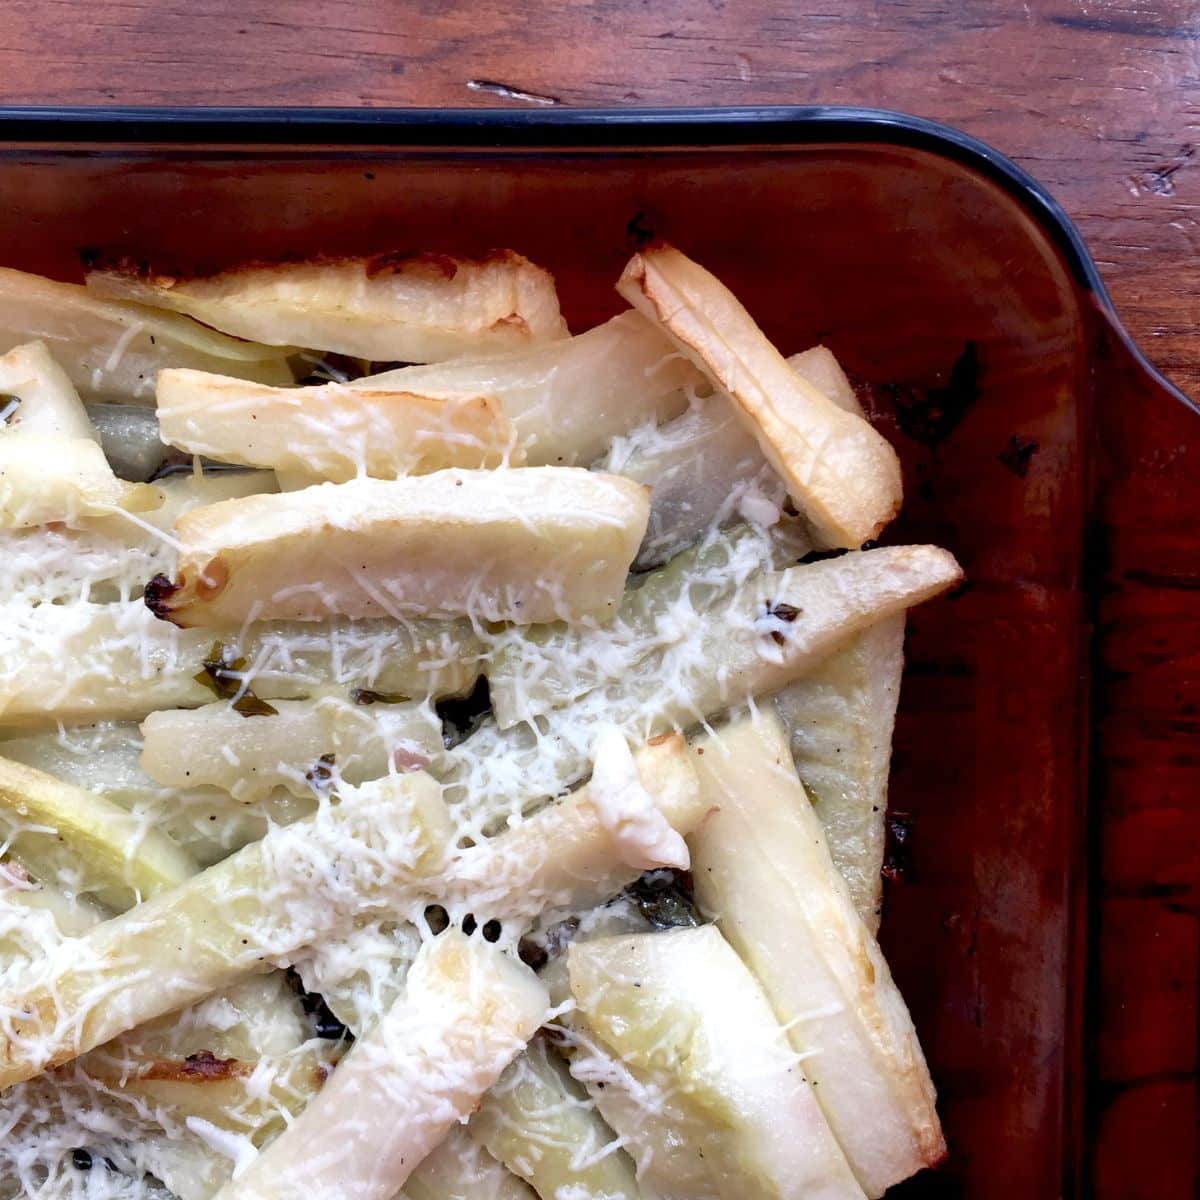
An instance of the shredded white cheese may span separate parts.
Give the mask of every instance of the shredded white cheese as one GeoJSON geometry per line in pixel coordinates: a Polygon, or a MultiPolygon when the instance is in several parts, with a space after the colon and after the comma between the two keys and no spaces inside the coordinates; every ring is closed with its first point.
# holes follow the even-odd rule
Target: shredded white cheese
{"type": "MultiPolygon", "coordinates": [[[[352,564],[347,572],[381,619],[259,623],[253,606],[241,629],[221,635],[226,695],[213,692],[213,635],[154,618],[141,597],[150,577],[177,572],[173,518],[211,496],[212,478],[197,474],[160,513],[119,514],[0,534],[0,751],[121,804],[144,832],[164,832],[206,866],[253,842],[260,862],[195,911],[157,925],[154,908],[136,907],[111,942],[87,933],[106,914],[73,898],[87,883],[67,852],[52,891],[0,858],[0,1053],[48,1064],[87,1044],[94,1019],[120,1035],[66,1065],[0,1093],[0,1197],[149,1200],[173,1194],[181,1200],[208,1200],[233,1177],[253,1177],[263,1144],[292,1122],[319,1085],[305,1075],[316,1053],[298,1030],[295,1006],[267,996],[255,1017],[254,988],[278,986],[288,965],[360,1039],[356,1070],[333,1075],[346,1102],[324,1128],[307,1121],[321,1172],[377,1142],[381,1123],[422,1130],[421,1151],[467,1113],[527,1035],[482,1036],[476,1008],[486,989],[456,981],[418,1009],[432,936],[444,922],[474,919],[507,956],[525,932],[559,919],[602,929],[619,906],[591,907],[650,868],[690,868],[688,845],[641,774],[634,753],[653,733],[697,724],[753,697],[746,674],[787,660],[796,614],[772,605],[769,590],[810,546],[782,516],[786,489],[734,412],[642,316],[630,312],[587,334],[537,351],[396,371],[384,383],[461,385],[499,401],[531,463],[582,463],[654,484],[650,523],[636,566],[658,566],[690,546],[664,570],[631,580],[616,617],[517,629],[488,620],[517,598],[484,594],[484,554],[466,619],[441,621],[399,616],[395,597],[352,564]],[[234,1046],[252,1064],[213,1110],[196,1113],[128,1082],[164,1055],[234,1046]],[[354,800],[418,767],[444,784],[444,829],[354,800]],[[481,672],[489,677],[494,715],[461,744],[444,750],[433,699],[467,692],[481,672]],[[575,803],[583,818],[553,840],[535,820],[575,803]],[[247,979],[204,997],[206,956],[247,979]],[[277,704],[276,714],[243,717],[229,702],[249,696],[277,704]],[[145,1021],[160,994],[191,1006],[145,1021]],[[547,807],[590,776],[586,791],[547,807]]],[[[567,1091],[536,1128],[505,1127],[520,1143],[507,1165],[531,1180],[564,1115],[586,1113],[590,1134],[572,1145],[571,1168],[581,1174],[620,1157],[626,1144],[597,1115],[605,1105],[567,1091]]],[[[571,1019],[572,1000],[558,997],[575,1078],[650,1118],[675,1101],[653,1078],[641,1079],[571,1019]]],[[[367,479],[380,427],[347,411],[301,413],[301,448],[327,442],[324,469],[367,479]]],[[[429,1180],[411,1179],[414,1200],[476,1195],[451,1183],[471,1175],[506,1200],[533,1196],[494,1160],[434,1151],[429,1180]]],[[[132,322],[85,371],[98,380],[120,372],[153,330],[132,322]]],[[[275,487],[269,471],[219,484],[235,499],[275,487]]],[[[578,579],[538,579],[560,616],[578,579]]],[[[193,450],[213,449],[207,416],[188,410],[193,450]]],[[[553,1189],[554,1200],[593,1200],[589,1187],[567,1183],[553,1189]]],[[[447,425],[430,431],[446,445],[480,434],[447,425]]],[[[519,1059],[500,1089],[529,1083],[529,1063],[519,1059]]],[[[501,503],[526,532],[534,528],[527,504],[501,503]]],[[[330,384],[327,395],[349,401],[367,383],[330,384]]],[[[247,422],[260,416],[254,397],[229,402],[247,422]]],[[[301,394],[292,388],[274,398],[282,410],[301,394]]],[[[370,1162],[351,1165],[375,1186],[370,1162]]],[[[322,596],[327,583],[294,585],[322,596]]]]}
{"type": "Polygon", "coordinates": [[[641,781],[629,746],[619,727],[604,723],[597,731],[593,743],[593,770],[588,792],[589,799],[627,864],[643,870],[663,867],[689,869],[690,859],[685,841],[669,824],[641,781]]]}

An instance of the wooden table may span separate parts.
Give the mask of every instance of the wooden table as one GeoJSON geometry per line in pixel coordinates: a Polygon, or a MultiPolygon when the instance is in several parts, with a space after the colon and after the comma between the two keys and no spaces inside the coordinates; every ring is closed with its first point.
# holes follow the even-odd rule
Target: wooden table
{"type": "MultiPolygon", "coordinates": [[[[134,104],[552,105],[591,106],[824,102],[897,108],[958,125],[1013,156],[1056,194],[1084,233],[1127,325],[1155,364],[1191,395],[1200,397],[1200,337],[1194,329],[1200,282],[1200,3],[1195,0],[802,0],[790,6],[739,0],[548,0],[509,5],[483,0],[456,9],[434,2],[150,0],[7,0],[0,43],[0,101],[11,103],[134,104]]],[[[1196,1195],[1197,1023],[1200,986],[1200,667],[1200,574],[1185,544],[1173,574],[1141,581],[1114,609],[1101,608],[1097,682],[1116,709],[1097,733],[1095,795],[1103,800],[1094,848],[1092,972],[1100,1000],[1090,1036],[1091,1194],[1105,1199],[1196,1195]]]]}

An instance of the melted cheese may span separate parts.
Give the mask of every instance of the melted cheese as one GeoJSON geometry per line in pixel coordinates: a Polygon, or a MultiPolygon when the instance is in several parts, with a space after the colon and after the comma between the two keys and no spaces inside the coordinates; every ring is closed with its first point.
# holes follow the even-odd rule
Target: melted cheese
{"type": "Polygon", "coordinates": [[[650,656],[695,640],[717,612],[727,606],[728,599],[763,570],[784,568],[797,562],[810,548],[805,533],[794,525],[769,530],[743,525],[724,533],[714,531],[662,569],[645,576],[626,592],[611,623],[586,622],[550,625],[533,629],[506,629],[489,639],[488,676],[493,709],[498,723],[505,728],[563,706],[595,688],[637,674],[650,656]]]}
{"type": "Polygon", "coordinates": [[[285,1134],[222,1191],[220,1200],[389,1200],[453,1125],[463,1121],[540,1025],[548,1009],[547,991],[528,968],[486,943],[451,930],[423,946],[407,977],[404,994],[354,1047],[318,1098],[285,1134]]]}
{"type": "Polygon", "coordinates": [[[359,913],[403,906],[405,896],[441,868],[450,835],[437,787],[427,775],[393,776],[346,794],[339,805],[325,805],[309,820],[273,830],[264,839],[187,882],[66,943],[0,994],[0,1022],[6,1036],[0,1043],[0,1086],[16,1082],[70,1059],[144,1021],[197,1000],[319,940],[346,932],[359,913]]]}
{"type": "MultiPolygon", "coordinates": [[[[426,904],[443,903],[453,922],[501,920],[500,945],[510,955],[523,932],[566,917],[604,933],[620,905],[594,908],[652,866],[688,867],[687,834],[706,813],[678,743],[630,751],[657,732],[702,724],[788,681],[829,650],[850,625],[930,591],[881,567],[864,598],[861,560],[787,570],[809,545],[782,535],[783,483],[728,406],[640,315],[628,313],[591,333],[528,350],[412,369],[338,386],[338,395],[376,386],[495,397],[532,463],[587,462],[656,486],[638,565],[651,566],[696,543],[665,570],[632,581],[614,618],[519,630],[487,623],[495,603],[472,592],[464,620],[395,619],[258,624],[218,634],[180,630],[150,617],[139,595],[150,576],[177,570],[176,517],[201,504],[275,490],[268,473],[166,482],[164,509],[0,534],[0,723],[0,754],[92,789],[129,812],[135,828],[174,839],[223,882],[163,923],[170,898],[93,929],[105,912],[68,898],[66,909],[9,864],[0,874],[0,1029],[13,1035],[0,1054],[54,1062],[171,1004],[197,1003],[144,1024],[64,1067],[0,1093],[0,1190],[72,1194],[82,1185],[70,1151],[83,1146],[117,1166],[85,1175],[88,1200],[159,1195],[152,1173],[183,1200],[208,1200],[234,1174],[253,1181],[256,1146],[299,1111],[310,1094],[289,1092],[287,1064],[302,1049],[287,1022],[258,1030],[252,1048],[259,1066],[208,1108],[188,1112],[169,1085],[117,1086],[167,1047],[230,1048],[251,1028],[236,995],[282,978],[260,973],[204,999],[215,985],[273,965],[291,965],[357,1035],[369,1077],[387,1076],[388,1121],[420,1095],[429,1110],[410,1112],[426,1150],[498,1072],[502,1054],[480,1054],[479,988],[472,990],[447,1054],[421,1057],[461,996],[440,991],[429,1021],[390,1020],[424,985],[419,965],[432,951],[426,904]],[[247,660],[240,679],[286,717],[241,718],[194,678],[218,636],[247,660]],[[491,678],[495,718],[453,750],[442,751],[429,697],[466,691],[482,668],[491,678]],[[444,783],[449,813],[426,805],[416,823],[381,800],[392,773],[419,762],[444,783]],[[333,752],[332,783],[351,803],[332,806],[307,777],[314,757],[333,752]],[[350,686],[414,696],[414,703],[353,709],[345,697],[350,686]],[[58,728],[11,736],[30,722],[58,728]],[[132,721],[149,715],[145,741],[132,721]]],[[[619,1138],[550,1061],[517,1060],[484,1108],[501,1117],[486,1139],[515,1171],[558,1200],[639,1195],[622,1147],[640,1145],[622,1122],[659,1123],[673,1096],[625,1064],[565,1013],[575,1073],[595,1096],[623,1096],[619,1138]]],[[[457,1126],[406,1185],[411,1200],[531,1200],[531,1192],[457,1126]]],[[[258,1161],[272,1166],[265,1193],[310,1150],[307,1128],[332,1162],[347,1148],[375,1147],[374,1114],[360,1104],[362,1071],[339,1069],[341,1104],[317,1103],[302,1128],[258,1161]]],[[[92,371],[96,388],[124,372],[145,331],[132,323],[92,371]]],[[[78,888],[87,875],[66,860],[57,868],[59,886],[78,888]]],[[[367,444],[334,447],[355,468],[368,466],[367,444]]],[[[849,393],[823,356],[813,367],[849,393]]],[[[307,437],[333,424],[312,415],[307,437]]],[[[567,612],[561,585],[553,611],[567,612]]]]}
{"type": "Polygon", "coordinates": [[[593,743],[593,770],[588,792],[590,802],[625,863],[640,870],[668,867],[686,870],[691,866],[687,846],[680,834],[672,827],[643,784],[627,742],[619,729],[611,724],[603,724],[598,730],[593,743]]]}
{"type": "Polygon", "coordinates": [[[421,696],[468,687],[479,670],[470,628],[432,621],[336,621],[296,625],[280,622],[251,625],[231,635],[204,630],[181,630],[155,617],[140,600],[120,603],[28,606],[14,603],[0,607],[0,720],[9,725],[56,719],[70,722],[144,716],[157,709],[198,706],[212,700],[214,692],[196,679],[215,642],[247,661],[243,680],[262,698],[305,697],[332,683],[421,696]]]}

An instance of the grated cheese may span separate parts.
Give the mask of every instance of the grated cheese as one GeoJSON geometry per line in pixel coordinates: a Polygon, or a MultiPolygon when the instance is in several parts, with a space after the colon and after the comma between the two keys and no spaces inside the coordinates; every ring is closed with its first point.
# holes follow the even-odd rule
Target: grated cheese
{"type": "MultiPolygon", "coordinates": [[[[387,1155],[403,1144],[419,1158],[449,1133],[407,1183],[409,1200],[533,1200],[526,1178],[545,1200],[657,1200],[686,1192],[655,1155],[654,1133],[683,1111],[667,1073],[632,1069],[572,1011],[564,956],[545,969],[578,1086],[541,1041],[511,1064],[467,1128],[460,1123],[529,1034],[511,1031],[488,1042],[479,964],[490,957],[511,974],[518,939],[565,921],[586,936],[645,926],[620,903],[598,907],[649,868],[689,866],[688,835],[708,813],[679,735],[643,747],[652,736],[706,725],[796,679],[856,630],[945,586],[953,571],[935,552],[881,551],[796,567],[811,546],[802,526],[783,517],[787,489],[731,406],[648,320],[632,311],[576,338],[304,390],[259,388],[195,371],[175,375],[198,386],[175,415],[191,449],[280,466],[291,487],[311,468],[339,478],[424,470],[444,459],[588,465],[655,486],[636,566],[666,568],[630,580],[614,617],[589,615],[576,594],[622,564],[566,544],[544,579],[545,615],[575,618],[534,630],[494,623],[523,604],[522,580],[486,587],[482,575],[505,547],[478,545],[462,564],[462,620],[416,618],[366,569],[348,572],[366,621],[261,622],[259,596],[235,631],[182,630],[152,617],[140,597],[149,578],[180,569],[174,521],[199,507],[277,490],[270,471],[165,480],[163,508],[139,515],[77,497],[62,509],[69,521],[0,534],[0,752],[119,804],[130,845],[165,837],[211,871],[117,918],[88,899],[91,862],[75,843],[33,880],[0,844],[0,1080],[18,1080],[0,1094],[0,1197],[166,1197],[193,1200],[303,1194],[391,1197],[412,1164],[387,1155]],[[327,1095],[308,1106],[339,1052],[312,1040],[277,967],[288,965],[361,1040],[327,1095]],[[490,681],[494,715],[460,744],[445,750],[433,699],[467,692],[482,670],[490,681]],[[234,1079],[201,1088],[154,1074],[154,1064],[201,1051],[248,1065],[234,1079]],[[368,394],[399,387],[435,398],[426,427],[383,430],[368,394]],[[429,904],[442,905],[453,924],[499,925],[499,935],[433,937],[429,904]],[[217,701],[203,679],[215,639],[224,644],[231,695],[217,701]],[[429,962],[465,943],[458,970],[430,988],[429,962]],[[216,396],[241,423],[232,443],[204,406],[216,396]],[[328,403],[290,440],[291,409],[320,397],[328,403]],[[229,703],[252,692],[277,713],[244,718],[229,703]],[[281,424],[265,432],[250,423],[265,400],[281,424]],[[351,688],[384,693],[390,703],[353,704],[351,688]],[[77,1167],[72,1150],[92,1153],[92,1170],[77,1167]]],[[[282,355],[207,334],[188,344],[186,319],[65,293],[104,347],[71,370],[91,391],[137,392],[158,329],[184,338],[177,364],[285,383],[282,355]]],[[[546,475],[502,470],[500,514],[526,539],[540,532],[528,498],[546,475]]],[[[266,570],[272,598],[305,613],[328,605],[329,575],[282,582],[266,570]]],[[[818,347],[793,369],[816,372],[841,409],[860,411],[836,360],[818,347]]],[[[795,1056],[741,1038],[759,1082],[795,1070],[795,1056]]],[[[790,696],[817,723],[843,720],[842,698],[790,696]]],[[[93,444],[87,420],[49,433],[93,444]]],[[[7,414],[37,436],[32,403],[7,414]]],[[[239,519],[276,501],[227,506],[239,519]]],[[[77,398],[45,418],[81,417],[77,398]]],[[[10,273],[0,272],[0,325],[4,317],[10,273]]],[[[730,1079],[747,1063],[721,1060],[730,1079]]]]}
{"type": "Polygon", "coordinates": [[[74,723],[126,717],[140,718],[155,710],[198,706],[211,700],[214,692],[196,679],[215,642],[248,661],[244,680],[262,698],[304,697],[331,684],[416,695],[452,693],[469,686],[478,672],[477,652],[470,630],[454,623],[337,620],[318,624],[277,622],[250,625],[236,636],[221,637],[205,630],[182,630],[155,617],[140,600],[108,604],[0,605],[0,720],[10,725],[55,719],[74,723]]]}
{"type": "Polygon", "coordinates": [[[691,866],[687,846],[680,834],[670,825],[640,779],[633,756],[620,729],[611,724],[602,724],[597,731],[593,745],[593,769],[588,791],[589,800],[625,864],[640,870],[668,867],[686,870],[691,866]]]}

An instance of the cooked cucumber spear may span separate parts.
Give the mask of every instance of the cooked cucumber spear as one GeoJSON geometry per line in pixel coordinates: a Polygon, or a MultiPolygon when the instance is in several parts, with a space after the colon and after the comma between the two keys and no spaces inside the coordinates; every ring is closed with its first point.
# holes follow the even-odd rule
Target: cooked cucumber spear
{"type": "Polygon", "coordinates": [[[695,763],[707,799],[717,809],[690,838],[697,899],[758,977],[816,1089],[817,1098],[863,1189],[872,1197],[945,1155],[935,1104],[935,1094],[910,1017],[875,940],[855,910],[847,886],[830,857],[821,826],[796,775],[784,729],[775,714],[766,709],[695,743],[695,763]]]}
{"type": "MultiPolygon", "coordinates": [[[[652,486],[651,511],[647,532],[636,561],[640,567],[658,566],[714,529],[747,519],[766,526],[777,521],[788,492],[782,479],[764,456],[752,430],[747,427],[729,398],[719,392],[694,399],[686,412],[660,426],[643,425],[627,438],[618,440],[593,469],[608,470],[652,486]]],[[[790,367],[846,412],[864,415],[851,385],[833,355],[821,345],[788,358],[790,367]]]]}
{"type": "Polygon", "coordinates": [[[452,835],[438,785],[421,772],[345,789],[341,804],[324,806],[312,818],[270,831],[267,836],[213,867],[78,938],[0,996],[6,1027],[0,1042],[0,1088],[66,1061],[138,1024],[189,1004],[318,940],[348,930],[357,914],[402,904],[416,884],[440,870],[452,835]]]}
{"type": "Polygon", "coordinates": [[[108,515],[119,509],[136,514],[155,509],[162,504],[162,492],[150,485],[128,483],[115,477],[98,443],[83,439],[66,439],[33,433],[6,435],[0,430],[0,529],[26,529],[57,522],[75,525],[88,518],[108,515]]]}
{"type": "Polygon", "coordinates": [[[736,594],[710,609],[708,620],[675,645],[647,658],[632,676],[589,693],[572,705],[546,714],[533,724],[502,731],[490,723],[446,755],[442,777],[447,785],[447,799],[467,830],[485,830],[584,777],[596,724],[618,716],[622,729],[635,740],[675,727],[686,729],[757,697],[772,694],[804,674],[847,639],[874,622],[934,596],[956,583],[962,575],[952,555],[936,547],[912,546],[869,550],[752,577],[736,594]]]}
{"type": "Polygon", "coordinates": [[[115,1101],[88,1078],[65,1072],[35,1080],[4,1093],[2,1101],[5,1125],[3,1181],[7,1197],[87,1195],[137,1197],[141,1200],[209,1200],[229,1176],[229,1165],[186,1128],[176,1123],[169,1137],[148,1111],[115,1101]],[[90,1160],[91,1170],[80,1170],[90,1160]]]}
{"type": "MultiPolygon", "coordinates": [[[[77,1059],[83,1077],[103,1083],[111,1095],[150,1105],[153,1111],[174,1110],[259,1145],[283,1126],[321,1086],[340,1053],[340,1045],[310,1039],[295,996],[278,971],[269,975],[245,980],[183,1012],[144,1024],[77,1059]]],[[[27,964],[54,952],[65,937],[80,936],[104,919],[104,912],[59,890],[51,883],[14,882],[0,890],[0,952],[11,976],[14,965],[27,964]]],[[[71,854],[85,876],[104,874],[111,847],[96,844],[94,826],[77,821],[63,827],[62,850],[71,854]]],[[[155,847],[143,840],[122,848],[138,875],[155,873],[155,847]]],[[[115,898],[125,909],[133,903],[132,895],[116,891],[115,898]]],[[[10,863],[0,866],[8,878],[18,869],[10,863]]]]}
{"type": "Polygon", "coordinates": [[[249,805],[214,787],[166,787],[158,784],[142,770],[139,761],[143,743],[136,723],[102,722],[91,726],[75,727],[65,733],[40,731],[0,741],[0,754],[98,794],[132,814],[139,822],[165,833],[203,868],[263,836],[271,824],[289,824],[314,812],[319,800],[313,792],[303,797],[278,788],[249,805]]]}
{"type": "Polygon", "coordinates": [[[229,463],[277,469],[313,483],[328,480],[341,483],[361,475],[387,479],[452,467],[492,467],[521,461],[514,428],[494,398],[483,393],[439,397],[380,386],[372,390],[335,383],[299,388],[273,388],[195,371],[170,370],[160,373],[157,386],[157,413],[163,441],[182,450],[229,463]]]}
{"type": "Polygon", "coordinates": [[[406,1182],[401,1196],[410,1200],[538,1200],[526,1185],[481,1147],[461,1127],[452,1127],[440,1144],[426,1156],[406,1182]]]}
{"type": "Polygon", "coordinates": [[[705,385],[704,376],[678,352],[663,332],[637,312],[627,312],[571,338],[504,353],[464,358],[449,362],[403,368],[349,382],[349,389],[396,389],[437,396],[487,395],[495,398],[515,428],[518,444],[529,465],[586,465],[600,455],[609,442],[647,422],[673,418],[686,407],[688,390],[705,385]]]}
{"type": "Polygon", "coordinates": [[[619,1061],[610,1085],[595,1093],[602,1113],[623,1138],[639,1166],[639,1179],[656,1194],[677,1200],[712,1195],[723,1200],[835,1200],[861,1199],[861,1191],[821,1111],[799,1059],[788,1050],[786,1038],[758,984],[714,926],[573,942],[567,958],[571,991],[590,1033],[619,1061]]]}
{"type": "Polygon", "coordinates": [[[526,966],[480,939],[449,930],[423,947],[407,977],[405,992],[376,1026],[359,1039],[322,1090],[291,1127],[219,1194],[221,1200],[389,1200],[456,1122],[464,1120],[544,1020],[549,1006],[545,988],[526,966]]]}
{"type": "Polygon", "coordinates": [[[281,970],[248,977],[179,1013],[172,1013],[142,1024],[86,1056],[89,1063],[96,1055],[121,1060],[126,1069],[142,1061],[182,1060],[196,1054],[245,1063],[264,1057],[281,1057],[312,1039],[312,1021],[305,1015],[298,993],[281,970]]]}
{"type": "Polygon", "coordinates": [[[477,620],[509,620],[523,624],[589,616],[606,619],[615,611],[648,516],[648,490],[628,480],[572,468],[544,468],[497,471],[447,471],[390,481],[366,479],[219,504],[187,513],[176,526],[182,547],[176,583],[160,580],[147,589],[147,603],[156,614],[181,626],[237,625],[248,619],[316,620],[338,614],[353,617],[469,616],[477,620]]]}
{"type": "Polygon", "coordinates": [[[154,1109],[176,1110],[192,1121],[198,1120],[258,1147],[284,1131],[316,1097],[332,1073],[343,1048],[340,1043],[313,1039],[288,1051],[247,1060],[224,1058],[204,1049],[182,1058],[146,1059],[98,1048],[81,1060],[88,1076],[123,1096],[141,1101],[154,1109]]]}
{"type": "Polygon", "coordinates": [[[0,269],[0,349],[4,350],[35,339],[45,342],[80,393],[88,399],[133,400],[152,395],[155,377],[162,367],[189,367],[285,386],[293,378],[286,360],[290,349],[271,348],[226,336],[184,317],[141,305],[102,299],[82,287],[11,269],[0,269]]]}
{"type": "Polygon", "coordinates": [[[52,883],[32,878],[20,864],[10,860],[0,861],[0,978],[11,975],[54,950],[64,937],[81,935],[107,917],[107,911],[92,901],[67,894],[52,883]]]}
{"type": "Polygon", "coordinates": [[[120,509],[137,513],[160,507],[163,497],[159,489],[118,479],[107,462],[96,433],[69,378],[40,341],[16,347],[0,359],[0,393],[6,400],[0,407],[0,525],[14,530],[58,522],[75,524],[88,517],[103,516],[120,509]]]}
{"type": "Polygon", "coordinates": [[[334,684],[389,695],[455,694],[469,689],[478,673],[479,644],[466,623],[425,620],[395,621],[258,622],[217,635],[207,630],[181,630],[155,618],[140,601],[107,604],[11,604],[0,608],[0,719],[6,725],[141,718],[158,709],[199,706],[219,697],[237,701],[246,686],[260,699],[306,697],[334,684]]]}
{"type": "Polygon", "coordinates": [[[635,564],[642,569],[658,566],[705,537],[710,530],[749,520],[766,527],[778,521],[787,497],[786,487],[763,455],[752,433],[748,431],[727,398],[718,393],[696,399],[683,414],[658,427],[644,426],[616,445],[594,468],[619,474],[652,487],[650,518],[635,564]]]}
{"type": "Polygon", "coordinates": [[[99,438],[83,404],[65,371],[52,357],[44,342],[36,341],[14,347],[0,359],[0,395],[5,396],[3,427],[6,433],[34,434],[66,440],[80,439],[99,443],[99,438]]]}
{"type": "Polygon", "coordinates": [[[833,860],[848,884],[858,912],[872,933],[879,928],[887,798],[892,738],[903,666],[904,614],[898,614],[877,622],[774,697],[776,708],[788,731],[795,765],[822,825],[833,860]]]}
{"type": "Polygon", "coordinates": [[[299,796],[312,795],[314,773],[336,767],[341,779],[354,784],[386,775],[394,764],[405,770],[426,766],[442,752],[441,723],[431,705],[396,701],[362,690],[354,692],[360,703],[332,694],[313,700],[275,700],[269,706],[275,711],[265,718],[246,717],[227,701],[192,709],[152,712],[141,725],[145,745],[139,762],[148,775],[162,785],[177,787],[207,785],[223,789],[238,799],[253,802],[280,786],[299,796]]]}
{"type": "Polygon", "coordinates": [[[819,344],[786,358],[788,365],[808,383],[817,389],[839,408],[846,412],[865,417],[862,405],[849,379],[835,355],[824,345],[819,344]]]}
{"type": "Polygon", "coordinates": [[[91,896],[117,910],[173,889],[197,872],[197,864],[167,838],[110,801],[23,764],[0,757],[0,831],[6,851],[37,878],[59,885],[73,895],[91,896]]]}
{"type": "Polygon", "coordinates": [[[54,527],[0,531],[0,559],[6,567],[0,578],[0,604],[128,600],[140,595],[146,581],[159,573],[173,573],[175,562],[174,540],[169,534],[177,517],[191,507],[276,489],[274,477],[270,472],[228,472],[198,476],[182,473],[155,482],[164,499],[160,508],[139,514],[137,525],[121,514],[79,520],[77,528],[54,527]]]}
{"type": "Polygon", "coordinates": [[[735,404],[765,456],[787,484],[790,496],[826,546],[855,548],[877,535],[900,509],[902,483],[898,458],[887,441],[859,416],[847,412],[802,378],[770,343],[738,300],[715,276],[671,246],[655,246],[632,257],[617,288],[639,311],[659,323],[675,342],[735,404]]]}
{"type": "Polygon", "coordinates": [[[637,674],[645,660],[692,636],[711,618],[714,607],[763,569],[783,569],[796,563],[811,548],[804,533],[793,525],[767,531],[741,526],[724,533],[716,532],[700,544],[678,555],[666,566],[645,576],[638,586],[627,589],[611,625],[554,624],[527,629],[509,629],[494,640],[487,674],[493,713],[502,729],[564,706],[595,688],[637,674]]]}
{"type": "Polygon", "coordinates": [[[528,1181],[542,1198],[576,1194],[598,1200],[641,1200],[632,1160],[614,1143],[615,1138],[582,1088],[570,1076],[564,1063],[549,1050],[543,1038],[535,1038],[524,1053],[514,1061],[483,1099],[468,1127],[470,1135],[513,1172],[528,1181]]]}
{"type": "Polygon", "coordinates": [[[572,911],[594,905],[621,890],[648,868],[688,866],[687,851],[681,836],[696,827],[704,815],[682,735],[669,735],[656,739],[633,756],[617,727],[597,725],[593,730],[593,775],[589,784],[480,845],[461,850],[449,870],[440,896],[448,909],[457,914],[471,913],[478,919],[520,920],[559,910],[572,911]]]}
{"type": "MultiPolygon", "coordinates": [[[[414,927],[403,923],[391,922],[362,926],[349,935],[317,944],[294,961],[304,980],[316,987],[331,1010],[357,1037],[363,1034],[402,997],[408,972],[421,947],[422,937],[414,927]]],[[[409,1200],[535,1200],[528,1187],[474,1141],[462,1127],[452,1127],[440,1145],[423,1160],[406,1183],[402,1195],[409,1200]]]]}
{"type": "Polygon", "coordinates": [[[481,260],[459,259],[433,254],[385,254],[372,257],[234,267],[212,276],[188,279],[149,274],[120,265],[88,273],[87,288],[98,297],[133,301],[185,313],[223,332],[273,345],[303,346],[376,361],[427,362],[466,354],[511,348],[567,336],[552,276],[513,251],[499,251],[481,260]]]}

